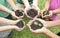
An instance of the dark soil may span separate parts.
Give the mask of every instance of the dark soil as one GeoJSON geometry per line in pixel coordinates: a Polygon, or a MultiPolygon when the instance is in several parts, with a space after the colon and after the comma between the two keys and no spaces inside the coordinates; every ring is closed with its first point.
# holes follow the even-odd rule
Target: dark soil
{"type": "Polygon", "coordinates": [[[24,25],[23,21],[19,21],[16,25],[17,26],[20,28],[23,28],[24,26],[24,25]]]}
{"type": "Polygon", "coordinates": [[[33,18],[37,15],[38,15],[38,11],[34,9],[31,9],[27,11],[27,15],[28,15],[33,18]]]}
{"type": "Polygon", "coordinates": [[[16,11],[15,12],[16,16],[19,16],[17,17],[22,16],[23,16],[23,13],[18,10],[16,11]]]}
{"type": "Polygon", "coordinates": [[[40,16],[36,17],[44,20],[47,18],[43,18],[40,16]]]}
{"type": "Polygon", "coordinates": [[[49,15],[49,11],[44,11],[43,14],[43,16],[48,15],[49,15]]]}
{"type": "Polygon", "coordinates": [[[56,34],[58,35],[59,36],[60,36],[60,32],[56,34]]]}
{"type": "Polygon", "coordinates": [[[43,26],[43,24],[37,20],[35,20],[30,26],[32,27],[30,28],[34,30],[41,29],[43,26]],[[39,24],[40,24],[40,26],[33,23],[36,22],[39,24]]]}

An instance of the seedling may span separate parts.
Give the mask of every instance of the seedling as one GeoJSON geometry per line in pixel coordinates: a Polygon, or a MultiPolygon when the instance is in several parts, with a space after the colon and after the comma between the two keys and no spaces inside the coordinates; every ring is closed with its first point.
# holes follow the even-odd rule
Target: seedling
{"type": "MultiPolygon", "coordinates": [[[[46,22],[45,21],[41,19],[35,18],[34,20],[30,20],[28,24],[27,25],[29,28],[31,32],[36,33],[43,33],[47,35],[51,38],[60,38],[59,36],[53,33],[49,30],[47,29],[49,26],[49,25],[45,25],[46,22]]],[[[52,26],[53,25],[50,26],[51,28],[52,26]]]]}
{"type": "Polygon", "coordinates": [[[34,30],[39,29],[43,27],[43,24],[37,20],[35,21],[31,24],[31,28],[34,30]]]}
{"type": "Polygon", "coordinates": [[[47,18],[43,18],[40,16],[39,16],[36,18],[42,19],[47,21],[51,21],[51,20],[47,18]]]}
{"type": "Polygon", "coordinates": [[[43,16],[48,15],[49,15],[49,10],[48,12],[47,10],[43,12],[43,16]]]}

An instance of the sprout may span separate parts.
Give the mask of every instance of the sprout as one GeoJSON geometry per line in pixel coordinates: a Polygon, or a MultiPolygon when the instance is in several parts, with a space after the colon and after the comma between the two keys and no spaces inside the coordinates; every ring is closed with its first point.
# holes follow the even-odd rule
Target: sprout
{"type": "Polygon", "coordinates": [[[41,26],[43,25],[39,24],[37,25],[41,26]]]}
{"type": "Polygon", "coordinates": [[[49,12],[50,11],[46,10],[43,12],[44,16],[49,14],[49,12]]]}
{"type": "Polygon", "coordinates": [[[38,25],[38,22],[34,22],[35,25],[38,25]]]}

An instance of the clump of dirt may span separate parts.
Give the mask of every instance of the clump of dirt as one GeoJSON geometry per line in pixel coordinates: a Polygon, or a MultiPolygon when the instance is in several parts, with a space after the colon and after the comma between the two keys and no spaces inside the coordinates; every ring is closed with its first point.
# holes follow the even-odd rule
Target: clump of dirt
{"type": "Polygon", "coordinates": [[[27,11],[27,15],[33,18],[37,15],[38,15],[38,11],[34,9],[31,9],[27,11]]]}
{"type": "Polygon", "coordinates": [[[35,30],[40,29],[44,26],[43,25],[40,21],[36,20],[30,25],[31,27],[31,29],[35,30]]]}
{"type": "Polygon", "coordinates": [[[22,16],[23,16],[23,15],[22,11],[16,10],[18,11],[15,11],[16,16],[19,16],[17,17],[22,16]]]}
{"type": "Polygon", "coordinates": [[[22,20],[18,22],[17,21],[16,26],[18,26],[19,28],[23,28],[24,26],[24,22],[22,20]]]}

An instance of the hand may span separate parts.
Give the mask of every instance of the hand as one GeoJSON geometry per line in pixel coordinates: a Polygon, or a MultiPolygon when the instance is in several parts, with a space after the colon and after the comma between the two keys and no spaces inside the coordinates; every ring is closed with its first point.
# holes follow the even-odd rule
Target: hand
{"type": "Polygon", "coordinates": [[[20,31],[21,31],[21,28],[18,27],[14,25],[12,26],[15,30],[20,31]]]}
{"type": "Polygon", "coordinates": [[[43,9],[42,11],[41,9],[40,16],[43,18],[48,18],[52,16],[52,11],[49,11],[45,9],[43,9]],[[47,12],[47,14],[45,16],[44,13],[47,12]]]}
{"type": "Polygon", "coordinates": [[[22,20],[16,20],[13,25],[14,25],[16,30],[20,31],[24,29],[26,27],[24,21],[22,20]]]}
{"type": "Polygon", "coordinates": [[[51,11],[49,11],[49,14],[42,17],[44,18],[48,18],[52,16],[53,14],[53,12],[51,11]]]}
{"type": "Polygon", "coordinates": [[[11,12],[12,18],[14,19],[18,19],[19,17],[15,15],[15,12],[11,12]]]}
{"type": "Polygon", "coordinates": [[[51,27],[52,25],[48,22],[50,21],[46,21],[42,19],[38,19],[43,25],[45,27],[51,27]]]}
{"type": "Polygon", "coordinates": [[[44,17],[43,16],[43,12],[47,10],[44,9],[42,11],[41,9],[40,15],[43,19],[44,17]]]}

